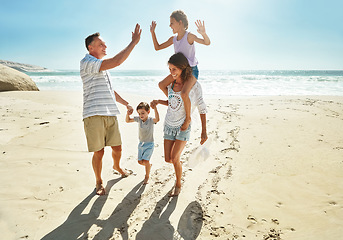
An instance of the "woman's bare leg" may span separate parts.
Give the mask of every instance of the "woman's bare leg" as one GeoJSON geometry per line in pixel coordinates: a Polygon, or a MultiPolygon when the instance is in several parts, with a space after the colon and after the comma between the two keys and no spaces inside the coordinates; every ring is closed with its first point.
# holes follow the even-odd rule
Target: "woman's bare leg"
{"type": "Polygon", "coordinates": [[[184,141],[176,140],[174,144],[174,146],[171,153],[171,160],[174,166],[175,173],[176,179],[175,187],[173,192],[171,192],[170,196],[176,196],[180,193],[181,189],[181,183],[182,171],[182,167],[180,159],[181,158],[181,154],[187,142],[188,141],[184,141]]]}

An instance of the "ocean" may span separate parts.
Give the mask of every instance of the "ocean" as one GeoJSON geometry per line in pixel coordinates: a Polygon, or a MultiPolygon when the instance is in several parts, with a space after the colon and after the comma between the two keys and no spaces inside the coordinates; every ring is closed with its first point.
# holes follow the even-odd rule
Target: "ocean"
{"type": "MultiPolygon", "coordinates": [[[[279,96],[302,95],[324,95],[343,96],[343,70],[297,70],[261,71],[228,71],[200,70],[200,74],[198,80],[202,87],[205,96],[215,98],[223,98],[233,96],[279,96]]],[[[162,70],[111,70],[111,75],[112,87],[119,93],[128,93],[144,95],[152,95],[161,94],[157,83],[167,76],[170,72],[162,70]]],[[[41,91],[48,90],[82,91],[82,82],[78,70],[73,71],[37,72],[27,73],[35,82],[41,91]]]]}

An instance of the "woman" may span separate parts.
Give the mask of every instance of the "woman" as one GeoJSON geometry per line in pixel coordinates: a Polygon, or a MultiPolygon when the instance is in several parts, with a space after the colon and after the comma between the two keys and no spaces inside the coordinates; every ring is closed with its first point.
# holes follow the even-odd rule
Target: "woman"
{"type": "MultiPolygon", "coordinates": [[[[187,58],[181,53],[177,53],[169,58],[168,64],[170,72],[174,80],[172,84],[166,85],[163,80],[158,85],[168,98],[168,100],[156,100],[152,101],[151,105],[162,104],[168,106],[168,108],[165,119],[164,128],[164,145],[165,161],[174,165],[176,180],[175,186],[169,196],[177,196],[181,190],[181,186],[182,166],[180,160],[181,154],[186,144],[190,137],[191,124],[186,131],[181,131],[181,127],[186,119],[186,114],[181,94],[182,86],[188,81],[193,80],[192,69],[189,64],[187,58]]],[[[203,100],[201,87],[197,80],[189,93],[189,95],[193,108],[195,105],[199,110],[202,127],[201,140],[201,145],[207,140],[206,123],[206,105],[203,100]]]]}

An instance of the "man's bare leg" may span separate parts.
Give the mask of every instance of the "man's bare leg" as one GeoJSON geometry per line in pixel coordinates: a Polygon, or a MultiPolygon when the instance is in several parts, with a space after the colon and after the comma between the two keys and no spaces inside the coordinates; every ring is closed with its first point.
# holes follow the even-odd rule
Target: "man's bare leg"
{"type": "Polygon", "coordinates": [[[120,168],[120,162],[122,150],[121,145],[117,146],[112,146],[112,156],[114,164],[113,165],[113,169],[117,171],[121,174],[122,177],[127,177],[129,174],[125,171],[120,168]]]}
{"type": "Polygon", "coordinates": [[[104,149],[99,150],[101,151],[94,152],[92,159],[92,164],[94,172],[96,179],[96,194],[99,195],[103,195],[107,192],[105,192],[105,188],[103,186],[103,182],[101,177],[102,167],[102,160],[104,153],[104,149]]]}

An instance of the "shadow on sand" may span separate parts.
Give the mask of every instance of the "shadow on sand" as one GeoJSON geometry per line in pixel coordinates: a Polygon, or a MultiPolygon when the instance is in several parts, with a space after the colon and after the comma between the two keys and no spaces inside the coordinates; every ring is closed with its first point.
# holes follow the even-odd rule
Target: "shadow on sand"
{"type": "MultiPolygon", "coordinates": [[[[140,182],[131,190],[115,208],[112,213],[107,219],[103,220],[98,219],[103,208],[108,198],[108,195],[97,197],[88,214],[83,212],[93,197],[97,196],[95,190],[85,198],[69,215],[65,222],[42,238],[42,240],[62,240],[89,239],[89,231],[94,224],[100,229],[92,239],[97,240],[102,240],[113,239],[115,229],[117,229],[123,240],[129,240],[128,231],[128,221],[131,215],[141,200],[141,196],[145,189],[145,185],[140,182]]],[[[154,239],[177,240],[194,240],[199,236],[203,222],[203,211],[201,205],[196,201],[191,202],[186,208],[180,218],[177,229],[171,225],[169,218],[176,208],[178,197],[169,198],[168,193],[157,203],[155,208],[149,219],[143,224],[142,229],[136,234],[136,240],[149,240],[154,239]]],[[[109,192],[113,185],[114,185],[122,179],[120,178],[108,181],[105,191],[109,192]]]]}
{"type": "MultiPolygon", "coordinates": [[[[110,239],[108,238],[103,238],[102,235],[108,235],[112,236],[114,228],[119,227],[121,228],[128,219],[130,215],[140,201],[140,196],[144,190],[141,182],[134,187],[117,206],[108,220],[97,220],[108,198],[108,194],[97,198],[88,213],[83,213],[83,212],[93,197],[97,196],[95,190],[91,193],[76,207],[71,212],[65,222],[42,238],[42,240],[63,240],[88,239],[88,233],[91,227],[95,224],[102,228],[97,234],[94,239],[110,239]]],[[[123,178],[119,178],[108,181],[105,188],[107,193],[112,187],[123,178]]],[[[124,240],[128,237],[123,236],[124,240]]]]}
{"type": "Polygon", "coordinates": [[[203,223],[203,214],[204,214],[201,206],[197,201],[193,201],[188,205],[180,218],[178,225],[177,232],[177,234],[174,234],[174,239],[195,240],[199,235],[200,234],[203,223]]]}
{"type": "Polygon", "coordinates": [[[178,197],[169,198],[169,192],[157,203],[155,208],[149,219],[144,223],[141,229],[136,236],[137,240],[160,239],[173,239],[174,231],[174,227],[170,223],[169,218],[175,209],[178,197]]]}
{"type": "Polygon", "coordinates": [[[113,239],[113,234],[115,229],[118,229],[123,240],[129,240],[128,233],[128,228],[129,226],[127,222],[130,216],[133,212],[139,203],[141,198],[141,196],[144,191],[146,185],[143,185],[143,180],[133,188],[117,206],[112,213],[108,219],[104,220],[98,220],[96,223],[101,229],[96,235],[93,239],[96,240],[113,239]]]}
{"type": "Polygon", "coordinates": [[[192,240],[196,239],[199,235],[202,227],[203,221],[203,211],[201,206],[198,202],[194,201],[188,205],[180,218],[176,232],[169,219],[175,209],[179,197],[169,198],[168,193],[157,203],[155,208],[149,219],[143,224],[142,229],[138,233],[135,240],[149,240],[153,239],[174,240],[192,240]]]}

